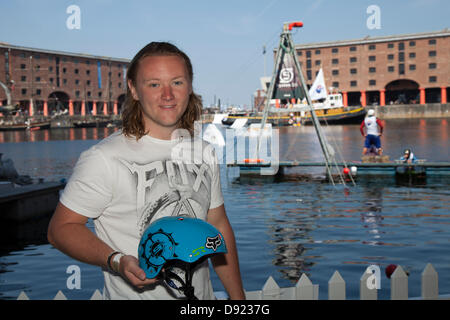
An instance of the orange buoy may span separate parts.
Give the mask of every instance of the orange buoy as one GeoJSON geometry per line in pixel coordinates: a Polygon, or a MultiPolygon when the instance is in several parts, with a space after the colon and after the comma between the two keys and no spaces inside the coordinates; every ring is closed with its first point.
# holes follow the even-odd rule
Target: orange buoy
{"type": "Polygon", "coordinates": [[[263,159],[252,159],[246,158],[245,160],[244,158],[244,163],[262,163],[263,161],[263,159]]]}

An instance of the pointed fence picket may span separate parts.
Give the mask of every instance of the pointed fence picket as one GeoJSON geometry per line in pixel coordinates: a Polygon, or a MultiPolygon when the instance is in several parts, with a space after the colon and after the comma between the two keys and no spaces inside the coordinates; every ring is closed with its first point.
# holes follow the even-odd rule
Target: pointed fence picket
{"type": "Polygon", "coordinates": [[[335,272],[331,278],[328,283],[328,300],[345,300],[346,298],[346,287],[344,279],[342,277],[338,271],[335,271],[335,272]]]}
{"type": "Polygon", "coordinates": [[[421,281],[422,289],[422,298],[425,299],[437,299],[439,295],[438,291],[438,275],[431,263],[428,263],[424,270],[422,274],[422,283],[421,281]]]}
{"type": "Polygon", "coordinates": [[[319,291],[318,293],[319,288],[318,285],[313,285],[309,278],[308,278],[306,274],[303,273],[296,285],[295,287],[296,289],[296,300],[318,300],[319,291]]]}
{"type": "MultiPolygon", "coordinates": [[[[93,294],[89,300],[103,300],[103,298],[102,294],[99,289],[96,289],[93,294]]],[[[54,300],[68,300],[61,290],[57,292],[57,293],[53,299],[54,300]]],[[[17,299],[18,300],[30,300],[30,299],[23,290],[19,295],[17,299]]]]}
{"type": "MultiPolygon", "coordinates": [[[[269,277],[261,290],[251,291],[245,291],[247,300],[318,300],[319,294],[319,286],[312,283],[306,274],[303,273],[297,283],[294,287],[281,288],[271,276],[269,277]]],[[[421,275],[421,297],[413,298],[409,299],[445,299],[450,300],[450,295],[439,295],[438,284],[438,274],[432,265],[428,263],[421,275]]],[[[401,266],[398,265],[391,277],[391,300],[404,300],[408,299],[408,275],[405,272],[401,266]]],[[[346,285],[345,281],[339,272],[335,271],[328,283],[328,300],[346,300],[346,285]]],[[[368,284],[373,278],[368,279],[373,274],[367,269],[360,278],[360,300],[377,300],[378,296],[378,292],[376,288],[370,289],[368,284]]],[[[100,300],[103,298],[101,293],[97,288],[89,300],[100,300]]],[[[67,297],[59,290],[53,300],[67,300],[67,297]]],[[[26,293],[22,291],[16,300],[30,300],[26,293]]]]}
{"type": "Polygon", "coordinates": [[[408,277],[401,266],[399,265],[391,276],[391,300],[404,300],[408,299],[408,277]]]}
{"type": "Polygon", "coordinates": [[[377,300],[378,298],[378,294],[377,290],[372,289],[371,290],[367,284],[372,273],[368,273],[367,270],[363,274],[360,279],[360,300],[377,300]]]}

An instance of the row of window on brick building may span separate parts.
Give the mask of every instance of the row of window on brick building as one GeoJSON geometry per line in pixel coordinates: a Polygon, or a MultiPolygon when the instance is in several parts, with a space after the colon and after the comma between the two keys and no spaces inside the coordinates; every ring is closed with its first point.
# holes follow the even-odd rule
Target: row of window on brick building
{"type": "MultiPolygon", "coordinates": [[[[399,44],[398,42],[398,50],[401,51],[405,49],[405,44],[404,42],[400,42],[399,44]]],[[[436,39],[432,39],[428,40],[428,45],[436,45],[436,39]]],[[[352,46],[348,48],[350,52],[354,52],[358,51],[356,46],[352,46]]],[[[376,44],[372,44],[368,46],[369,51],[370,50],[376,50],[376,44]]],[[[394,43],[388,43],[387,46],[388,49],[393,49],[394,47],[394,43]]],[[[416,42],[414,41],[410,41],[409,44],[410,47],[414,47],[416,46],[416,42]]],[[[309,58],[311,57],[311,50],[307,50],[306,53],[306,57],[309,58]]],[[[337,53],[339,52],[339,48],[332,48],[332,53],[337,53]]],[[[317,55],[321,53],[321,49],[315,49],[315,54],[317,55]]],[[[297,51],[297,55],[301,56],[303,55],[303,51],[297,51]]]]}
{"type": "MultiPolygon", "coordinates": [[[[69,73],[67,67],[59,67],[49,66],[45,71],[39,64],[33,65],[33,67],[28,68],[26,63],[20,63],[19,68],[22,72],[32,69],[33,72],[46,71],[48,76],[55,72],[55,77],[49,76],[47,82],[41,76],[37,75],[33,77],[34,79],[33,86],[39,86],[39,84],[60,87],[60,83],[64,86],[68,85],[68,79],[63,77],[61,82],[58,74],[60,69],[63,76],[66,75],[71,78],[70,80],[77,86],[81,86],[87,97],[91,97],[93,93],[89,90],[87,91],[84,89],[93,87],[96,82],[99,89],[98,81],[90,79],[83,81],[77,78],[73,79],[72,75],[77,75],[82,76],[79,68],[74,68],[71,76],[69,73]]],[[[119,63],[117,63],[115,67],[122,71],[114,72],[117,74],[116,81],[112,78],[113,74],[111,70],[108,73],[108,79],[110,79],[110,85],[116,85],[119,89],[124,87],[124,74],[126,66],[119,63]]],[[[22,74],[20,77],[21,87],[28,81],[27,75],[22,74]]],[[[41,60],[40,54],[32,54],[31,56],[36,62],[41,60]]],[[[40,88],[35,89],[33,94],[40,96],[42,92],[40,88]]],[[[85,73],[88,77],[93,75],[91,69],[85,69],[85,73]]],[[[27,95],[27,88],[21,88],[21,95],[27,95]]],[[[72,62],[77,66],[80,62],[76,58],[72,58],[72,62]]],[[[27,55],[23,52],[19,54],[19,58],[25,59],[27,55]]],[[[83,61],[88,67],[92,65],[90,60],[83,61]]],[[[108,62],[98,62],[112,68],[112,62],[108,66],[108,62]]],[[[68,62],[68,57],[62,57],[61,62],[68,62]]],[[[80,97],[81,92],[76,89],[75,96],[80,97]]],[[[97,91],[98,98],[102,98],[102,91],[97,91]]],[[[55,58],[49,55],[47,60],[51,61],[55,58]]]]}
{"type": "MultiPolygon", "coordinates": [[[[405,43],[401,41],[398,45],[398,71],[399,75],[405,74],[405,52],[402,51],[405,49],[405,43]]],[[[306,50],[306,76],[307,80],[312,80],[312,73],[310,69],[312,69],[311,50],[306,50]]],[[[352,55],[349,59],[350,67],[349,71],[350,75],[355,75],[358,73],[358,69],[351,66],[353,64],[358,62],[358,57],[352,55]]],[[[387,57],[388,62],[394,63],[395,59],[395,54],[388,52],[387,57]]],[[[437,69],[437,63],[431,61],[428,65],[428,69],[432,70],[437,69]]],[[[437,57],[437,51],[435,50],[428,50],[428,57],[437,57]]],[[[391,73],[395,72],[395,65],[387,65],[387,72],[391,73]]],[[[339,58],[333,58],[331,61],[332,66],[339,66],[339,58]]],[[[409,71],[416,71],[416,64],[412,63],[411,62],[408,66],[409,71]]],[[[428,82],[432,83],[437,82],[437,76],[429,76],[428,82]]],[[[368,62],[376,62],[376,56],[374,55],[368,55],[368,62]]],[[[368,70],[369,74],[373,74],[377,72],[376,67],[369,67],[368,70]]],[[[331,72],[332,76],[339,76],[339,69],[332,69],[331,72]]],[[[409,52],[408,56],[411,60],[416,58],[416,52],[409,52]]],[[[350,87],[357,87],[357,81],[355,80],[350,80],[350,87]]],[[[436,39],[429,39],[428,44],[431,45],[436,45],[436,39]]],[[[315,66],[320,68],[322,61],[320,60],[315,60],[315,66]]],[[[368,85],[372,86],[376,85],[376,80],[370,79],[368,85]]],[[[372,44],[368,46],[368,50],[376,50],[376,45],[372,44]]],[[[357,51],[357,46],[351,46],[348,51],[353,52],[357,51]]],[[[332,81],[332,87],[339,87],[339,82],[335,81],[332,81]]],[[[394,48],[394,43],[387,43],[388,50],[394,48]]],[[[409,47],[415,47],[416,43],[415,41],[409,41],[409,47]]],[[[339,53],[339,48],[332,48],[332,53],[339,53]]],[[[319,49],[314,50],[316,55],[321,55],[321,50],[319,49]]],[[[298,56],[302,56],[304,51],[297,51],[298,56]]],[[[303,65],[302,60],[299,64],[303,65]]],[[[317,70],[315,76],[318,72],[317,70]]]]}
{"type": "MultiPolygon", "coordinates": [[[[405,57],[403,52],[400,52],[398,56],[398,60],[399,62],[403,62],[405,61],[405,57]]],[[[374,62],[376,61],[376,57],[377,56],[373,55],[368,57],[368,61],[370,62],[374,62]]],[[[390,61],[394,61],[394,54],[388,54],[387,56],[387,60],[390,61]]],[[[339,63],[339,58],[335,58],[330,61],[334,65],[338,65],[339,63]]],[[[312,66],[312,61],[310,60],[306,60],[306,68],[311,68],[312,66]]],[[[357,57],[350,57],[349,60],[350,63],[356,63],[357,61],[357,57]]],[[[429,51],[429,57],[434,57],[437,55],[436,51],[429,51]]],[[[409,53],[409,59],[414,59],[416,56],[414,52],[409,53]]],[[[321,60],[315,60],[315,66],[320,66],[321,64],[321,60]]]]}

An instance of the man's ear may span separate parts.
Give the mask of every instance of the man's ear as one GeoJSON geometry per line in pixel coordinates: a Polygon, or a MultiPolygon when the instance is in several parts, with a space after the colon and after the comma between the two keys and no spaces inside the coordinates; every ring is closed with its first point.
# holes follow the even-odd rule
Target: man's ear
{"type": "Polygon", "coordinates": [[[136,90],[131,80],[129,78],[128,83],[128,88],[130,89],[133,99],[139,101],[139,98],[136,92],[136,90]]]}

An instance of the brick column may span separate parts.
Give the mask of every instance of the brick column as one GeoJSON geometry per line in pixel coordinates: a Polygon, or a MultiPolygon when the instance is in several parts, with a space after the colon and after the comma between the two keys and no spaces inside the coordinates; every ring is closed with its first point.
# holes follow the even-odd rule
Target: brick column
{"type": "Polygon", "coordinates": [[[381,89],[380,92],[380,106],[385,106],[385,89],[381,89]]]}
{"type": "Polygon", "coordinates": [[[47,118],[48,114],[48,104],[47,100],[44,100],[43,111],[44,116],[46,116],[47,118]]]}
{"type": "Polygon", "coordinates": [[[366,107],[366,92],[365,90],[361,90],[361,105],[364,107],[366,107]]]}
{"type": "Polygon", "coordinates": [[[97,115],[97,108],[96,101],[93,101],[93,104],[92,115],[97,115]]]}
{"type": "Polygon", "coordinates": [[[103,107],[103,114],[106,115],[108,114],[107,106],[107,102],[105,100],[103,107]]]}
{"type": "Polygon", "coordinates": [[[116,101],[114,101],[114,110],[113,108],[114,115],[117,115],[118,113],[118,102],[116,101]]]}
{"type": "Polygon", "coordinates": [[[348,95],[347,91],[343,91],[342,93],[343,99],[343,104],[344,106],[348,106],[348,95]]]}
{"type": "Polygon", "coordinates": [[[74,115],[74,111],[73,102],[72,100],[69,100],[69,115],[72,116],[74,115]]]}
{"type": "Polygon", "coordinates": [[[30,99],[29,111],[29,115],[30,117],[34,116],[34,104],[32,99],[30,99]]]}
{"type": "Polygon", "coordinates": [[[425,96],[425,88],[421,87],[419,88],[420,94],[420,104],[424,104],[426,103],[425,99],[426,101],[425,96]]]}
{"type": "Polygon", "coordinates": [[[446,87],[444,86],[442,87],[441,88],[441,103],[443,104],[447,103],[447,94],[446,87]]]}
{"type": "Polygon", "coordinates": [[[85,101],[83,99],[81,109],[81,115],[84,116],[86,115],[85,101]]]}

